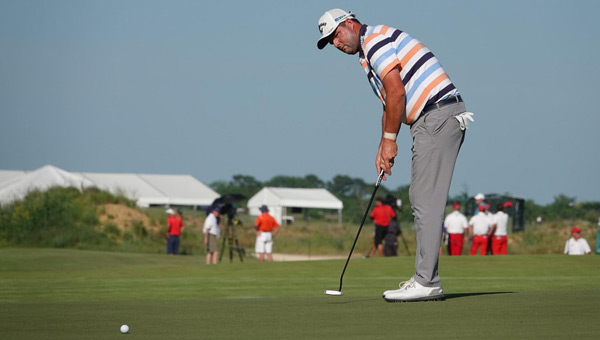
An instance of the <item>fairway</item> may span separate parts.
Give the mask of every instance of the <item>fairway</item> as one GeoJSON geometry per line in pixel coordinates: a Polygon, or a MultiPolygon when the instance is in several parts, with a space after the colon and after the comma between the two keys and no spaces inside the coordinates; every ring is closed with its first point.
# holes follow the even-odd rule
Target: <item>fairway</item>
{"type": "Polygon", "coordinates": [[[324,289],[337,289],[344,260],[261,263],[251,259],[243,263],[226,261],[216,266],[205,266],[203,256],[178,256],[115,253],[77,250],[38,249],[4,249],[0,250],[0,326],[2,339],[330,339],[428,338],[474,339],[597,338],[600,331],[596,318],[600,310],[600,257],[551,255],[488,257],[440,257],[440,267],[447,299],[441,302],[387,303],[381,297],[381,291],[392,288],[413,272],[414,257],[352,259],[344,279],[344,296],[325,296],[324,289]],[[120,324],[129,324],[131,333],[123,336],[119,331],[120,324]]]}

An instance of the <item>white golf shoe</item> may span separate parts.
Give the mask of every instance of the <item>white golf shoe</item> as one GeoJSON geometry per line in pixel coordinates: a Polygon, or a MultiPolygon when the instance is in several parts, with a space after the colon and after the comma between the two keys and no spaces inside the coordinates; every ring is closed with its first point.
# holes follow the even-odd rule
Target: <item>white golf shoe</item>
{"type": "Polygon", "coordinates": [[[400,283],[400,288],[395,290],[388,290],[383,293],[383,298],[389,302],[402,302],[421,301],[440,300],[444,300],[443,289],[440,287],[426,287],[416,282],[414,278],[409,279],[411,280],[400,283]]]}

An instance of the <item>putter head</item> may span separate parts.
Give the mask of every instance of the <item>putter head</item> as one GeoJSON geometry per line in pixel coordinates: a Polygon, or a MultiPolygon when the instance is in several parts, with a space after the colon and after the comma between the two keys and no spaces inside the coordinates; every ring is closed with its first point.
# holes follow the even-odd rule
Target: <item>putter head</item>
{"type": "Polygon", "coordinates": [[[325,293],[326,295],[339,296],[343,295],[344,294],[340,291],[334,290],[326,290],[325,293]]]}

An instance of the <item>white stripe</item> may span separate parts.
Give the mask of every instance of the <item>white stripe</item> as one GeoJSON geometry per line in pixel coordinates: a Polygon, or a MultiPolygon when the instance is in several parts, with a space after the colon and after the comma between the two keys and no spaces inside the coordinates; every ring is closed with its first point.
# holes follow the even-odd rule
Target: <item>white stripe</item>
{"type": "Polygon", "coordinates": [[[399,60],[403,58],[400,57],[402,57],[410,51],[415,45],[420,44],[418,43],[420,42],[415,39],[414,39],[406,45],[399,51],[396,52],[397,55],[399,60]]]}
{"type": "MultiPolygon", "coordinates": [[[[407,111],[410,112],[418,99],[423,93],[433,80],[445,72],[440,68],[428,76],[414,92],[412,96],[407,104],[407,111]]],[[[432,90],[431,93],[436,93],[442,88],[448,85],[450,83],[447,79],[443,81],[439,85],[434,88],[438,90],[432,90]],[[439,86],[445,83],[442,87],[439,86]]],[[[415,83],[412,81],[418,79],[418,74],[414,74],[410,83],[415,83]]],[[[412,87],[407,85],[410,89],[412,87]]],[[[422,67],[421,70],[425,70],[422,67]]]]}
{"type": "MultiPolygon", "coordinates": [[[[411,59],[410,58],[404,68],[408,70],[412,69],[417,61],[423,56],[427,53],[431,51],[425,48],[421,48],[411,59]]],[[[437,58],[434,57],[432,58],[426,62],[426,64],[438,62],[437,58]]]]}
{"type": "Polygon", "coordinates": [[[381,63],[379,69],[376,70],[377,73],[380,74],[385,70],[385,68],[396,60],[397,60],[397,56],[394,54],[392,54],[381,63]]]}

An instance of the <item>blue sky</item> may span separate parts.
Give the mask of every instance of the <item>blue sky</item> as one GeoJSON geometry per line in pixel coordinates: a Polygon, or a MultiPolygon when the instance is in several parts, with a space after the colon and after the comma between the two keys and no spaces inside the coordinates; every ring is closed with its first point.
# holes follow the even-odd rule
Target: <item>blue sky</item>
{"type": "MultiPolygon", "coordinates": [[[[157,1],[137,0],[75,1],[0,0],[0,169],[33,170],[49,163],[69,171],[190,174],[206,183],[230,179],[233,174],[246,174],[264,182],[276,175],[301,176],[314,174],[327,181],[339,174],[375,181],[374,158],[379,139],[381,107],[369,86],[357,56],[347,56],[330,47],[317,51],[317,20],[325,10],[335,7],[353,11],[364,24],[384,24],[401,29],[425,43],[438,57],[475,116],[458,159],[450,195],[462,192],[511,193],[546,205],[561,193],[581,201],[600,201],[599,161],[598,156],[600,116],[595,110],[600,50],[599,2],[593,1],[480,1],[474,0],[436,1],[319,1],[297,2],[273,1],[157,1]]],[[[390,189],[409,183],[411,137],[407,126],[402,127],[398,141],[400,149],[392,175],[385,184],[390,189]]]]}

